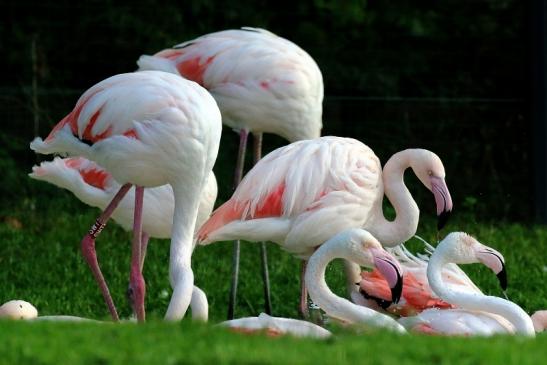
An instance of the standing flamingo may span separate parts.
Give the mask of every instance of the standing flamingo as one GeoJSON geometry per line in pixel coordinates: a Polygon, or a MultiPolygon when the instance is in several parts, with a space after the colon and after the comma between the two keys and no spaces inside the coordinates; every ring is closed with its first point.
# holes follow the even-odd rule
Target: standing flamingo
{"type": "MultiPolygon", "coordinates": [[[[401,300],[396,304],[391,302],[389,285],[378,270],[370,272],[364,270],[361,274],[361,280],[358,284],[358,290],[352,291],[351,296],[355,303],[379,310],[383,309],[393,314],[403,316],[412,316],[426,309],[433,308],[446,309],[455,307],[440,299],[433,291],[429,285],[427,278],[427,268],[430,255],[434,251],[434,247],[423,241],[426,247],[426,254],[412,255],[403,244],[388,250],[398,261],[402,265],[404,282],[401,300]]],[[[442,268],[442,276],[446,283],[460,291],[465,291],[470,293],[483,294],[482,292],[465,273],[455,263],[449,263],[442,268]]],[[[497,275],[501,286],[504,291],[507,285],[506,271],[502,270],[497,275]]]]}
{"type": "MultiPolygon", "coordinates": [[[[142,55],[137,62],[141,70],[160,70],[175,73],[197,82],[207,89],[213,96],[221,109],[223,123],[239,133],[240,142],[234,178],[234,188],[240,183],[243,172],[246,147],[249,131],[254,135],[254,163],[261,159],[262,133],[272,133],[281,136],[291,142],[319,137],[322,126],[323,81],[321,73],[315,61],[303,50],[292,42],[263,29],[245,27],[241,29],[220,31],[202,36],[157,53],[153,56],[142,55]]],[[[228,315],[229,320],[234,317],[239,267],[239,240],[234,242],[232,279],[228,315]]],[[[271,314],[271,307],[267,266],[266,245],[261,243],[262,266],[265,289],[266,312],[271,314]]]]}
{"type": "MultiPolygon", "coordinates": [[[[365,227],[384,245],[392,246],[411,238],[417,229],[419,210],[403,180],[403,173],[409,166],[421,181],[434,195],[441,224],[453,207],[449,192],[444,180],[445,174],[443,164],[433,152],[420,149],[408,149],[395,154],[388,160],[382,172],[379,160],[370,148],[355,139],[336,137],[323,137],[316,139],[296,142],[271,152],[256,164],[247,174],[230,199],[215,211],[211,217],[199,230],[198,237],[202,244],[231,239],[243,239],[251,241],[269,240],[279,244],[288,251],[304,259],[308,258],[317,247],[337,233],[349,228],[365,227]],[[396,218],[391,222],[385,218],[382,209],[383,191],[396,210],[396,218]]],[[[300,309],[305,312],[304,304],[306,296],[303,289],[300,309]]]]}
{"type": "Polygon", "coordinates": [[[173,189],[175,203],[171,236],[170,261],[170,282],[173,288],[173,294],[165,318],[173,321],[182,318],[190,302],[194,279],[191,264],[194,231],[200,196],[217,155],[221,131],[221,117],[216,103],[207,91],[194,82],[163,72],[147,71],[113,76],[97,84],[84,93],[78,101],[74,110],[58,123],[46,139],[36,138],[31,144],[32,149],[43,154],[60,153],[84,157],[96,162],[110,172],[115,180],[123,184],[119,191],[82,241],[82,251],[100,287],[111,314],[115,321],[119,318],[97,261],[95,249],[95,238],[132,184],[136,184],[130,283],[130,298],[139,322],[145,319],[144,305],[145,285],[140,268],[141,256],[142,207],[144,188],[170,184],[173,189]]]}
{"type": "Polygon", "coordinates": [[[428,309],[413,317],[403,317],[398,320],[408,329],[421,332],[437,334],[462,335],[482,335],[486,336],[501,333],[513,333],[531,336],[535,335],[534,325],[531,318],[517,304],[501,298],[460,290],[456,287],[446,284],[442,274],[443,267],[449,263],[463,264],[476,263],[482,263],[489,267],[497,274],[504,271],[504,259],[500,253],[482,244],[472,237],[462,232],[453,232],[446,236],[439,244],[429,259],[427,270],[428,282],[435,294],[448,303],[455,305],[458,308],[441,310],[437,309],[428,309]]]}
{"type": "Polygon", "coordinates": [[[328,264],[336,258],[342,258],[362,266],[375,267],[383,274],[390,286],[392,293],[392,302],[398,302],[403,284],[402,270],[397,261],[392,255],[385,251],[379,242],[368,232],[362,229],[352,228],[339,233],[320,246],[309,259],[305,274],[305,284],[313,301],[331,317],[350,323],[371,325],[390,329],[402,333],[407,331],[391,317],[363,306],[359,306],[346,299],[337,296],[329,289],[325,280],[325,271],[328,264]]]}
{"type": "MultiPolygon", "coordinates": [[[[30,177],[38,180],[45,181],[70,191],[79,199],[89,205],[104,210],[121,186],[110,173],[92,161],[79,157],[62,159],[57,157],[52,161],[44,161],[38,166],[34,166],[30,177]]],[[[150,237],[163,238],[170,238],[172,228],[174,205],[173,189],[169,184],[154,188],[146,189],[144,193],[143,221],[142,225],[143,229],[141,240],[141,272],[143,267],[148,242],[150,237]]],[[[214,174],[211,170],[201,195],[195,228],[199,228],[211,214],[217,195],[217,182],[214,174]]],[[[112,218],[126,230],[132,230],[134,211],[134,191],[129,191],[112,214],[112,218]]],[[[208,309],[207,298],[201,289],[194,286],[190,307],[192,308],[192,318],[204,321],[208,320],[208,309]],[[197,302],[205,304],[200,306],[197,302]]]]}

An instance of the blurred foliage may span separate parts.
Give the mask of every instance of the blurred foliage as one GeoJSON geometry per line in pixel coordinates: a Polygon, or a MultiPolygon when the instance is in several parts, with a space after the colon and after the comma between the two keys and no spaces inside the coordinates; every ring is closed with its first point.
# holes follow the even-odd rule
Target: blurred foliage
{"type": "MultiPolygon", "coordinates": [[[[0,145],[1,167],[9,169],[19,166],[27,173],[35,159],[26,146],[33,137],[33,118],[38,115],[40,135],[46,135],[51,126],[69,111],[83,90],[111,75],[134,70],[139,55],[152,53],[180,42],[212,31],[243,26],[264,27],[297,43],[314,57],[322,70],[325,82],[324,134],[352,136],[371,146],[384,162],[396,151],[410,147],[428,148],[438,153],[447,167],[447,180],[457,208],[492,218],[529,219],[532,215],[531,159],[528,66],[527,3],[515,0],[439,1],[350,1],[316,0],[269,3],[265,1],[238,0],[227,3],[207,0],[157,2],[148,0],[138,2],[103,0],[82,2],[68,1],[20,1],[8,0],[0,13],[0,51],[5,72],[0,90],[0,108],[4,121],[1,138],[11,142],[0,145]],[[38,107],[31,102],[32,93],[37,95],[38,107]],[[33,41],[36,48],[34,58],[31,52],[33,41]],[[33,92],[33,77],[37,85],[33,92]]],[[[216,171],[221,174],[221,197],[226,198],[230,194],[236,135],[226,130],[216,171]]],[[[434,212],[432,199],[424,188],[411,188],[427,212],[434,212]]],[[[17,178],[4,174],[17,186],[3,185],[0,189],[1,199],[18,188],[17,178]]],[[[282,144],[282,139],[268,136],[266,143],[267,150],[282,144]]],[[[19,172],[18,179],[26,178],[19,172]]]]}

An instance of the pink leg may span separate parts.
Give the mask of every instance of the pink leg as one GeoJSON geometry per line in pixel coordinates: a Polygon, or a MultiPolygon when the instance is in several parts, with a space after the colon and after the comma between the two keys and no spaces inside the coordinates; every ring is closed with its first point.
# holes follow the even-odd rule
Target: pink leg
{"type": "MultiPolygon", "coordinates": [[[[240,240],[234,241],[232,256],[232,272],[230,292],[228,314],[227,316],[229,321],[234,318],[237,295],[237,290],[239,271],[240,249],[240,240]]],[[[244,165],[248,134],[247,130],[244,129],[240,131],[240,142],[234,177],[234,191],[241,181],[243,173],[244,165]]]]}
{"type": "MultiPolygon", "coordinates": [[[[264,288],[265,308],[266,314],[271,315],[272,311],[271,295],[268,266],[267,251],[266,243],[261,241],[260,245],[260,249],[262,272],[262,276],[264,288]]],[[[261,158],[262,148],[262,141],[263,133],[253,133],[253,161],[254,159],[253,165],[256,165],[261,158]]]]}
{"type": "Polygon", "coordinates": [[[107,285],[98,263],[95,247],[95,240],[101,232],[115,209],[131,187],[131,184],[125,184],[120,189],[111,202],[96,221],[86,236],[82,240],[81,245],[82,253],[92,272],[98,284],[114,321],[119,321],[119,318],[107,285]]]}
{"type": "Polygon", "coordinates": [[[147,250],[147,248],[149,240],[149,236],[146,232],[142,232],[141,239],[141,252],[140,250],[141,256],[141,264],[140,266],[141,270],[141,274],[143,269],[147,250]]]}
{"type": "Polygon", "coordinates": [[[135,205],[134,214],[133,237],[132,244],[131,267],[130,280],[129,295],[132,303],[133,309],[137,316],[137,320],[140,322],[144,322],[145,318],[144,301],[145,295],[145,284],[141,269],[142,260],[141,255],[142,219],[143,200],[144,188],[140,186],[135,186],[135,205]]]}

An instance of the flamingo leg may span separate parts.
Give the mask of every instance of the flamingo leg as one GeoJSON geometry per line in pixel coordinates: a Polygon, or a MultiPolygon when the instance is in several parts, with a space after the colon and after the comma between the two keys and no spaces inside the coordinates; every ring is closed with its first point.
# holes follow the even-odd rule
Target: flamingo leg
{"type": "Polygon", "coordinates": [[[140,266],[141,272],[143,271],[144,263],[146,255],[148,243],[149,241],[149,236],[146,232],[142,232],[141,239],[141,248],[140,252],[141,256],[141,262],[140,266]]]}
{"type": "Polygon", "coordinates": [[[81,246],[82,253],[94,276],[98,284],[112,317],[113,321],[119,321],[119,317],[114,304],[106,282],[99,266],[95,246],[95,240],[99,235],[105,226],[107,222],[116,208],[132,186],[131,184],[124,184],[103,212],[98,218],[86,236],[82,239],[81,246]]]}
{"type": "MultiPolygon", "coordinates": [[[[239,272],[240,250],[240,241],[236,240],[233,245],[232,266],[232,273],[229,303],[227,319],[230,320],[234,318],[235,309],[237,297],[237,289],[239,272]]],[[[234,191],[241,181],[243,174],[245,155],[249,130],[243,129],[240,132],[240,142],[234,177],[234,191]]]]}
{"type": "Polygon", "coordinates": [[[305,275],[307,264],[307,260],[303,260],[302,262],[301,269],[300,282],[301,286],[300,307],[300,312],[302,316],[305,320],[309,319],[308,295],[307,289],[305,283],[305,275]]]}
{"type": "MultiPolygon", "coordinates": [[[[273,314],[272,313],[271,295],[270,286],[268,266],[267,247],[265,242],[260,242],[260,249],[262,272],[262,276],[264,288],[265,312],[269,315],[273,314]]],[[[253,166],[261,159],[262,141],[263,133],[253,133],[253,166]]]]}
{"type": "Polygon", "coordinates": [[[142,267],[143,257],[141,257],[142,220],[143,201],[144,193],[144,187],[139,186],[135,186],[135,202],[134,217],[133,232],[132,249],[131,262],[130,285],[129,295],[132,302],[134,312],[136,313],[138,322],[143,322],[145,318],[144,300],[145,296],[145,284],[141,269],[142,267]]]}

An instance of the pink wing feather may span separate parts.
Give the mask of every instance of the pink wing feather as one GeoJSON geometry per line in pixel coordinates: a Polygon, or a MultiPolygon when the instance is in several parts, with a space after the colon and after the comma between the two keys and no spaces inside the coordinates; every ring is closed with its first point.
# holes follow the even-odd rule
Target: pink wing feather
{"type": "MultiPolygon", "coordinates": [[[[370,190],[381,188],[381,171],[378,159],[368,147],[356,140],[338,137],[323,137],[318,139],[296,142],[273,151],[257,163],[248,173],[233,194],[232,198],[215,211],[211,217],[199,230],[198,238],[203,241],[208,235],[232,221],[272,217],[292,218],[327,206],[335,206],[350,201],[359,204],[362,200],[362,207],[371,206],[375,202],[376,194],[370,194],[370,190]]],[[[367,210],[362,208],[364,214],[367,210]]]]}

